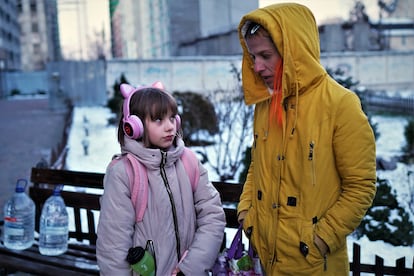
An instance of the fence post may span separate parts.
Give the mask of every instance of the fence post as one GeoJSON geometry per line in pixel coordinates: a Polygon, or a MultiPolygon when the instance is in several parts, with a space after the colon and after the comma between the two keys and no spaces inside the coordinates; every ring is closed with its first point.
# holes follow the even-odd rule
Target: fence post
{"type": "Polygon", "coordinates": [[[380,257],[376,255],[375,258],[375,264],[374,271],[376,276],[383,276],[384,274],[384,262],[383,258],[380,257]]]}
{"type": "Polygon", "coordinates": [[[356,243],[353,243],[353,260],[350,266],[350,271],[352,271],[354,276],[360,276],[360,264],[361,266],[360,259],[360,245],[356,243]]]}
{"type": "Polygon", "coordinates": [[[405,268],[405,257],[403,257],[401,258],[396,260],[396,269],[395,273],[398,275],[404,272],[405,268]]]}

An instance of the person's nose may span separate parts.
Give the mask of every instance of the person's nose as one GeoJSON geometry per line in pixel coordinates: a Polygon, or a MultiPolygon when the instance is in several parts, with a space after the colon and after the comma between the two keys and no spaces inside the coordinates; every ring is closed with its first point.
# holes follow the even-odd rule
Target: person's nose
{"type": "Polygon", "coordinates": [[[253,68],[256,73],[258,73],[262,72],[265,68],[264,63],[259,60],[256,59],[254,63],[254,67],[253,68]]]}
{"type": "Polygon", "coordinates": [[[169,119],[167,120],[166,121],[165,126],[165,130],[168,131],[172,131],[174,129],[175,125],[175,119],[169,119]]]}

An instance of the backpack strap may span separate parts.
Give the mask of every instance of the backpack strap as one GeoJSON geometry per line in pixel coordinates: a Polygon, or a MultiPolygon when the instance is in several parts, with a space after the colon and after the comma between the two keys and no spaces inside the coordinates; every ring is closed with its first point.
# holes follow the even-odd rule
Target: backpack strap
{"type": "Polygon", "coordinates": [[[196,189],[199,181],[200,175],[198,163],[198,160],[194,152],[189,149],[189,148],[185,147],[181,159],[190,181],[192,187],[192,191],[195,192],[196,189]]]}
{"type": "Polygon", "coordinates": [[[131,154],[127,153],[124,159],[126,169],[130,183],[131,199],[132,203],[135,208],[136,216],[136,221],[138,222],[142,221],[145,211],[147,207],[148,195],[148,180],[147,171],[143,164],[136,159],[131,154]]]}

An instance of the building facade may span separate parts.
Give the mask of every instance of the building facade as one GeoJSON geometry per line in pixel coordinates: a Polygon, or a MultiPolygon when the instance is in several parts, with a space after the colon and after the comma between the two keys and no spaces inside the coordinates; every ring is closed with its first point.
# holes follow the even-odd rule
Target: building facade
{"type": "Polygon", "coordinates": [[[21,58],[21,69],[24,71],[33,71],[44,70],[48,62],[61,60],[61,52],[59,38],[57,7],[57,0],[17,0],[18,20],[20,26],[21,58]]]}
{"type": "Polygon", "coordinates": [[[5,71],[12,71],[19,70],[21,66],[20,34],[19,23],[17,19],[18,9],[15,1],[9,0],[5,1],[0,1],[0,72],[5,71]]]}
{"type": "Polygon", "coordinates": [[[258,7],[258,0],[250,1],[226,0],[176,0],[172,1],[166,0],[144,0],[140,1],[126,0],[110,0],[111,29],[112,41],[112,58],[144,59],[153,58],[162,58],[174,56],[226,55],[242,54],[237,33],[237,27],[241,17],[246,13],[258,7]]]}
{"type": "Polygon", "coordinates": [[[258,7],[258,1],[250,1],[228,0],[224,1],[216,0],[203,1],[203,0],[194,1],[184,0],[178,0],[173,3],[170,2],[171,42],[172,56],[211,55],[233,55],[242,54],[237,29],[239,22],[243,15],[258,7]],[[189,5],[188,2],[192,2],[194,6],[189,9],[184,8],[189,5]]]}

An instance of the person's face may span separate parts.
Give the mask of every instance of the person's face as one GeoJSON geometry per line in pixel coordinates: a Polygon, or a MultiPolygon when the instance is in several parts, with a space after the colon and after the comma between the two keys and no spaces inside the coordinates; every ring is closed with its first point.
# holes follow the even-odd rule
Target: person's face
{"type": "Polygon", "coordinates": [[[154,147],[165,149],[169,148],[172,144],[176,135],[176,120],[175,115],[169,112],[164,118],[160,118],[153,120],[150,117],[146,118],[146,129],[148,132],[148,137],[151,144],[154,147]]]}
{"type": "Polygon", "coordinates": [[[249,53],[255,63],[253,68],[256,73],[261,76],[264,81],[269,88],[273,89],[274,84],[275,70],[277,61],[281,58],[275,46],[269,37],[256,35],[246,39],[246,43],[249,53]]]}

